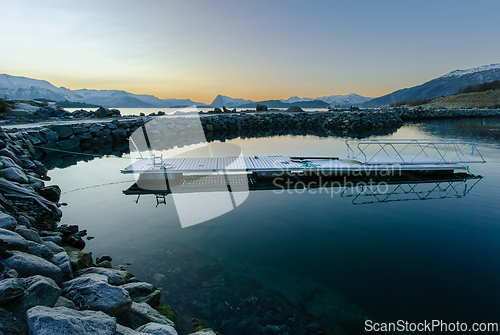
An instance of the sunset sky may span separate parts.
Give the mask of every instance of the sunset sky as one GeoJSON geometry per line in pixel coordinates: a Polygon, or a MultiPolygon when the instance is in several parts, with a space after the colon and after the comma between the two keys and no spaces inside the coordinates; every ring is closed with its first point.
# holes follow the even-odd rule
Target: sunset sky
{"type": "Polygon", "coordinates": [[[254,100],[280,99],[292,96],[309,97],[354,93],[373,97],[383,95],[398,89],[417,85],[456,69],[463,69],[500,62],[499,23],[500,1],[400,1],[258,1],[162,1],[156,0],[134,1],[12,1],[0,0],[0,73],[47,80],[55,85],[69,88],[120,89],[139,94],[152,94],[162,98],[189,98],[198,102],[210,103],[218,94],[254,100]]]}

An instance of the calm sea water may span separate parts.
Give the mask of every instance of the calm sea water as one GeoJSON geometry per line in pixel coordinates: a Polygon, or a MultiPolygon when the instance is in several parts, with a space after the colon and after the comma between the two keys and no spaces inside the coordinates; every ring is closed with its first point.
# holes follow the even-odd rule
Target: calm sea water
{"type": "MultiPolygon", "coordinates": [[[[184,113],[187,109],[179,108],[115,108],[121,111],[121,115],[139,115],[141,112],[147,115],[161,111],[168,115],[169,114],[173,114],[179,111],[184,113]]],[[[328,108],[303,108],[304,111],[328,111],[328,108]]],[[[213,108],[207,107],[198,107],[197,110],[205,112],[214,110],[213,108]]],[[[82,108],[64,108],[68,111],[71,112],[82,109],[82,108]]],[[[253,108],[236,108],[237,111],[250,110],[253,108]]],[[[90,111],[94,111],[98,108],[83,108],[84,109],[90,111]]],[[[228,108],[231,110],[234,108],[228,108]]]]}
{"type": "MultiPolygon", "coordinates": [[[[126,196],[122,192],[134,182],[133,176],[120,174],[120,169],[130,164],[128,156],[96,159],[69,167],[50,171],[52,183],[60,185],[63,191],[61,201],[70,204],[63,208],[63,223],[77,224],[95,238],[87,243],[94,256],[112,255],[114,265],[132,263],[127,269],[140,278],[154,282],[169,266],[163,262],[165,256],[173,252],[178,244],[219,257],[226,264],[245,264],[262,284],[276,288],[276,281],[287,287],[287,280],[295,282],[302,277],[304,285],[320,284],[343,294],[346,300],[373,316],[390,320],[405,320],[413,322],[436,319],[451,322],[500,322],[500,119],[429,122],[406,125],[387,138],[423,138],[432,139],[451,138],[474,141],[488,163],[470,165],[471,172],[485,177],[465,196],[440,199],[358,204],[353,199],[324,193],[298,192],[278,194],[272,191],[251,191],[248,199],[233,211],[198,225],[182,229],[171,196],[167,197],[167,204],[156,205],[155,196],[142,196],[136,204],[136,196],[126,196]]],[[[282,136],[256,139],[236,139],[228,142],[241,146],[244,156],[293,154],[326,155],[345,155],[344,139],[309,136],[282,136]]],[[[307,300],[299,285],[296,293],[287,288],[290,298],[307,300]]]]}

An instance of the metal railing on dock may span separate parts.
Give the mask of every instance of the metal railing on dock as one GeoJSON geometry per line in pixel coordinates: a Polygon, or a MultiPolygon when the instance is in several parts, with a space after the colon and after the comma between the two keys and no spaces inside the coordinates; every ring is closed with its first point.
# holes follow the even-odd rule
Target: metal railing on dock
{"type": "Polygon", "coordinates": [[[483,157],[472,142],[463,142],[452,140],[421,140],[401,139],[381,140],[374,139],[370,140],[346,140],[346,144],[348,152],[348,157],[363,164],[435,164],[482,163],[486,162],[483,157]]]}

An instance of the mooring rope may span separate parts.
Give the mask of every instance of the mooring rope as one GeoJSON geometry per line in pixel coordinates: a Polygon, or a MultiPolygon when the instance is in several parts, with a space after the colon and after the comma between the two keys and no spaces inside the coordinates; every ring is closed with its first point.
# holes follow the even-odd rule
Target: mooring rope
{"type": "MultiPolygon", "coordinates": [[[[41,149],[54,151],[72,154],[75,155],[79,155],[88,156],[97,157],[101,158],[105,156],[112,156],[112,154],[98,154],[84,153],[71,151],[59,149],[43,147],[44,146],[33,145],[33,147],[36,147],[41,149]]],[[[115,158],[120,158],[130,160],[130,158],[124,157],[117,157],[115,158]]]]}
{"type": "Polygon", "coordinates": [[[116,182],[106,183],[95,185],[79,188],[68,191],[67,191],[60,194],[65,194],[74,192],[87,189],[100,187],[105,186],[113,185],[117,184],[134,182],[137,180],[133,179],[135,180],[129,180],[116,182]]]}

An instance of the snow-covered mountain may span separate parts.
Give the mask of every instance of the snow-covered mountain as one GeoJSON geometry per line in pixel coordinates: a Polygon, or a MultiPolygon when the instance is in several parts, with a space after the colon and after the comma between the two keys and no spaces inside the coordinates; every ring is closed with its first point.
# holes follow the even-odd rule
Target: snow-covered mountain
{"type": "Polygon", "coordinates": [[[353,93],[346,95],[336,95],[326,96],[314,98],[308,98],[306,97],[302,98],[295,96],[291,97],[287,99],[282,99],[279,101],[286,103],[293,103],[307,101],[320,100],[325,102],[333,106],[343,106],[354,105],[363,103],[372,99],[372,98],[363,96],[353,93]]]}
{"type": "Polygon", "coordinates": [[[500,69],[500,63],[496,63],[498,64],[492,64],[464,70],[455,70],[446,74],[441,77],[444,78],[453,78],[453,77],[457,78],[466,75],[488,71],[494,70],[496,69],[500,69]]]}
{"type": "Polygon", "coordinates": [[[232,108],[240,106],[245,104],[254,103],[254,101],[242,99],[240,98],[233,98],[219,94],[213,101],[210,106],[222,108],[224,106],[230,108],[232,108]]]}
{"type": "Polygon", "coordinates": [[[160,99],[152,95],[141,95],[119,90],[92,90],[86,89],[72,90],[62,87],[57,87],[44,80],[40,80],[4,74],[0,74],[0,98],[30,100],[39,98],[43,98],[58,101],[62,101],[66,100],[74,102],[79,102],[100,105],[108,107],[119,107],[124,108],[131,107],[162,107],[204,105],[203,103],[195,102],[189,99],[160,99]]]}
{"type": "Polygon", "coordinates": [[[449,96],[457,93],[460,88],[464,87],[493,81],[500,80],[500,64],[492,64],[464,70],[456,70],[420,85],[409,88],[401,89],[381,97],[370,100],[362,105],[364,107],[380,107],[387,106],[393,103],[404,101],[422,99],[427,99],[442,96],[449,96]]]}

